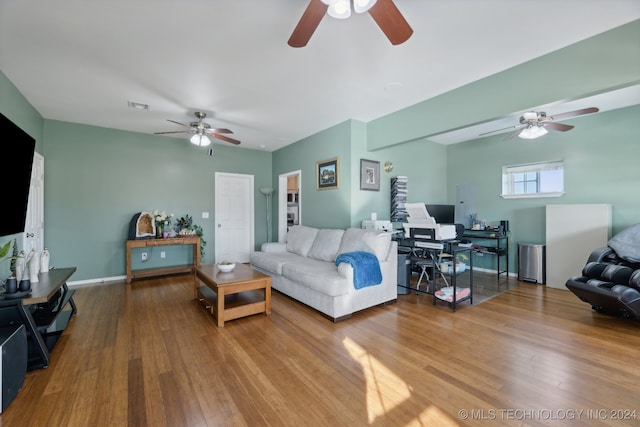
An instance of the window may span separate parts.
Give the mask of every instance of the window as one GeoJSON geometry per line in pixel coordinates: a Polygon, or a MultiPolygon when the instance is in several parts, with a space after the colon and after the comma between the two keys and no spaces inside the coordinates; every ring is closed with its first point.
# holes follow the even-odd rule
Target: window
{"type": "Polygon", "coordinates": [[[537,163],[509,166],[503,167],[502,176],[502,198],[549,197],[559,197],[564,194],[564,168],[563,161],[550,161],[537,163]]]}

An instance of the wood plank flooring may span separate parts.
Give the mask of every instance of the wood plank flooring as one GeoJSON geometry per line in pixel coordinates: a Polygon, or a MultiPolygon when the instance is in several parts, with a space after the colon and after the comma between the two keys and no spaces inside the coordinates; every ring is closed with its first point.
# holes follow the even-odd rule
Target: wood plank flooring
{"type": "Polygon", "coordinates": [[[399,295],[397,303],[365,310],[336,325],[318,313],[274,291],[271,312],[229,322],[222,328],[216,327],[213,317],[193,299],[192,277],[187,275],[75,288],[78,313],[53,352],[50,367],[28,373],[21,391],[0,418],[0,426],[487,426],[640,426],[640,322],[600,315],[567,291],[476,274],[477,286],[506,286],[506,292],[473,306],[463,303],[455,314],[444,304],[432,305],[431,295],[399,295]]]}

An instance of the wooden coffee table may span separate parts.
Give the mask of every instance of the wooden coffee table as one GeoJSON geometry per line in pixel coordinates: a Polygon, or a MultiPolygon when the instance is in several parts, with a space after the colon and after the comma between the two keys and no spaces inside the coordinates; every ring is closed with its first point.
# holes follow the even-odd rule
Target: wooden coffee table
{"type": "Polygon", "coordinates": [[[216,318],[218,327],[223,327],[226,320],[227,321],[259,313],[271,314],[271,277],[253,269],[248,265],[237,263],[235,269],[230,272],[221,272],[215,264],[195,266],[194,271],[194,284],[195,296],[216,318]]]}

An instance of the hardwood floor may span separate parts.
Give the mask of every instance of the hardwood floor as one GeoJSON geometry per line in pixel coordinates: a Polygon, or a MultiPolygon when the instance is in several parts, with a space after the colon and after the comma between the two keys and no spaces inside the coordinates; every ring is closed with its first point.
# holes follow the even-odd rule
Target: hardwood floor
{"type": "Polygon", "coordinates": [[[599,315],[569,292],[525,283],[476,274],[478,286],[508,286],[508,291],[474,306],[463,303],[455,314],[444,303],[433,307],[431,295],[399,295],[397,303],[365,310],[336,325],[314,311],[274,291],[271,313],[231,321],[222,328],[215,327],[214,319],[193,298],[192,279],[189,275],[76,288],[78,312],[53,352],[50,367],[28,373],[21,391],[0,418],[0,426],[494,426],[584,425],[603,426],[636,426],[640,424],[640,322],[599,315]]]}

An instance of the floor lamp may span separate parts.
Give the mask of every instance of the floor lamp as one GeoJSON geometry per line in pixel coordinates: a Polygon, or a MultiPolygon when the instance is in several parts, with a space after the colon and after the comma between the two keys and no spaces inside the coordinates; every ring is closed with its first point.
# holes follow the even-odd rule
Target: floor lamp
{"type": "Polygon", "coordinates": [[[271,242],[271,224],[270,213],[271,209],[270,204],[270,197],[274,190],[273,188],[265,187],[260,189],[260,192],[266,196],[266,208],[267,230],[267,242],[271,242]]]}

